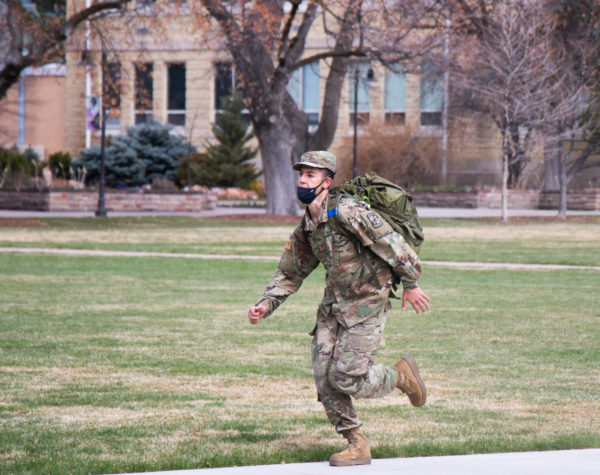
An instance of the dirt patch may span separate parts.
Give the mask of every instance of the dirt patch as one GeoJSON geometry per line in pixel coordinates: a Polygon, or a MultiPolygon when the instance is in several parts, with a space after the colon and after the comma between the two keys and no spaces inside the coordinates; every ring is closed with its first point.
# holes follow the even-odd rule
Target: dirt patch
{"type": "Polygon", "coordinates": [[[11,227],[23,227],[44,226],[48,226],[48,223],[38,220],[34,219],[14,218],[0,218],[0,226],[11,227]]]}
{"type": "Polygon", "coordinates": [[[241,221],[249,221],[271,223],[285,223],[296,224],[300,221],[301,217],[300,216],[288,215],[262,214],[238,214],[234,215],[218,216],[211,219],[218,220],[241,221]]]}

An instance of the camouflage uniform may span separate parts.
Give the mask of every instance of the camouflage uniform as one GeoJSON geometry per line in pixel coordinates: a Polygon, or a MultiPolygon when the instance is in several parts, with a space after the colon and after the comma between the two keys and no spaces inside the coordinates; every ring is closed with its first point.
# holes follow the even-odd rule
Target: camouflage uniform
{"type": "Polygon", "coordinates": [[[400,234],[394,232],[388,223],[366,205],[351,198],[343,198],[338,202],[337,217],[340,223],[354,234],[361,245],[334,231],[328,223],[327,198],[323,202],[317,224],[312,222],[308,209],[303,219],[290,236],[277,269],[258,304],[267,307],[266,318],[290,295],[297,291],[306,277],[322,262],[326,270],[326,286],[323,299],[318,309],[316,325],[313,331],[312,352],[313,372],[319,397],[331,422],[339,432],[362,426],[355,412],[351,398],[378,398],[390,393],[396,387],[397,375],[393,367],[375,363],[375,355],[382,345],[386,314],[390,307],[389,296],[394,274],[402,278],[404,289],[415,288],[421,267],[417,256],[400,234]],[[369,261],[378,279],[375,279],[365,260],[369,261]]]}

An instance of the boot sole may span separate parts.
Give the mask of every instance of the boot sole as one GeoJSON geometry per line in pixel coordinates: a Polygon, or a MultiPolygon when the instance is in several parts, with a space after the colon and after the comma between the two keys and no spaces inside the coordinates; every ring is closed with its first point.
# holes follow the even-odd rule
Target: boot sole
{"type": "Polygon", "coordinates": [[[426,388],[424,383],[420,377],[420,374],[416,360],[410,355],[406,355],[401,359],[405,360],[411,369],[418,383],[421,388],[423,396],[421,404],[417,405],[414,405],[414,407],[421,407],[426,404],[427,395],[426,388]]]}
{"type": "Polygon", "coordinates": [[[364,457],[360,457],[356,459],[350,460],[330,460],[329,462],[330,466],[346,466],[363,465],[370,464],[371,462],[371,458],[370,456],[366,456],[364,457]]]}

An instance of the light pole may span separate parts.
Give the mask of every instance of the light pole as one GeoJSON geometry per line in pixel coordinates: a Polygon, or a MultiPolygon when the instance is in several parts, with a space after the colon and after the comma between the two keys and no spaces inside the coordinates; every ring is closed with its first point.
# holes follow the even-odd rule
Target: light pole
{"type": "MultiPolygon", "coordinates": [[[[357,177],[357,137],[358,121],[357,117],[358,113],[358,95],[359,73],[359,66],[357,63],[354,72],[354,104],[353,127],[353,178],[357,177]]],[[[367,72],[367,81],[371,82],[375,80],[374,76],[374,72],[372,68],[369,68],[367,72]]]]}
{"type": "Polygon", "coordinates": [[[101,133],[100,156],[100,174],[99,191],[98,204],[95,213],[96,217],[107,217],[107,211],[105,205],[105,141],[106,119],[106,110],[103,103],[101,105],[101,133]]]}

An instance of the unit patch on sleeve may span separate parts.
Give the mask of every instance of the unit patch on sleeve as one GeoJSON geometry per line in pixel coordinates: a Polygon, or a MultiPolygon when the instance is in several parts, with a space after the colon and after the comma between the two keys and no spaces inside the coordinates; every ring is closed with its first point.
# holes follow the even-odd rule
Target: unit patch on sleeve
{"type": "Polygon", "coordinates": [[[291,240],[286,240],[285,243],[284,249],[287,251],[291,250],[291,240]]]}
{"type": "Polygon", "coordinates": [[[373,227],[374,228],[378,228],[382,226],[383,222],[377,213],[373,212],[367,214],[367,217],[373,227]]]}

